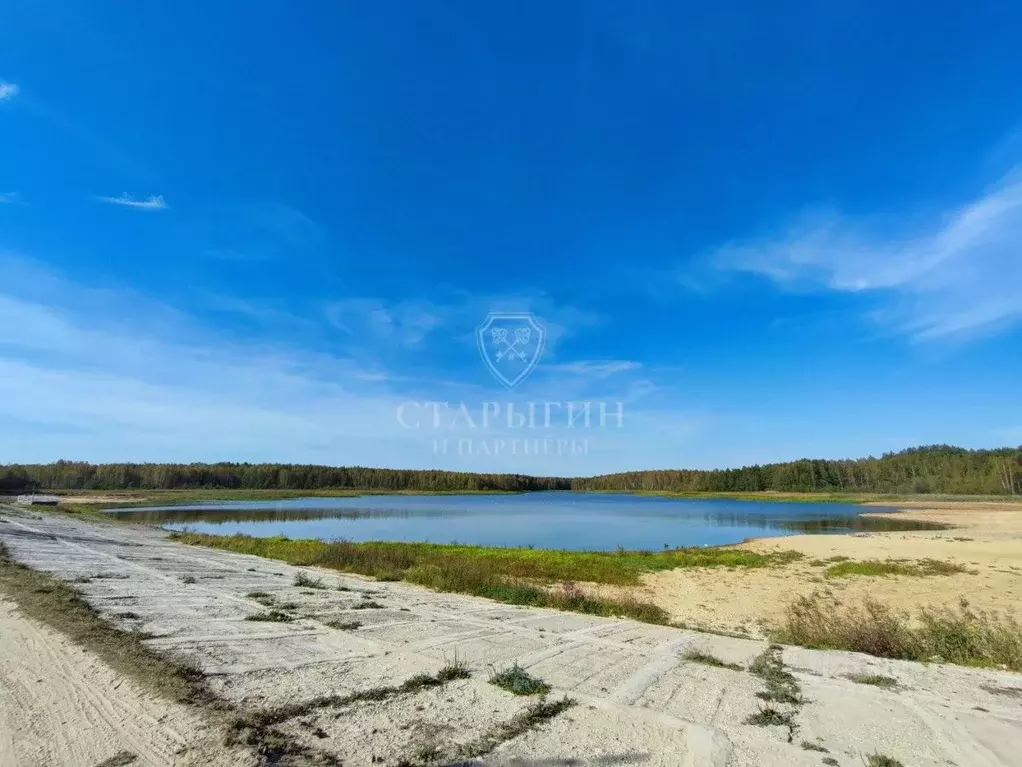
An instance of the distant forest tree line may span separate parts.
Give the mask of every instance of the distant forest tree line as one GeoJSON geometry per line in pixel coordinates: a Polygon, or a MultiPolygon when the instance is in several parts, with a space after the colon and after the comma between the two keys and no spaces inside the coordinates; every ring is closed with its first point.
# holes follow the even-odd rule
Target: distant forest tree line
{"type": "Polygon", "coordinates": [[[875,458],[836,460],[803,459],[789,462],[719,470],[649,470],[580,478],[535,477],[517,474],[484,474],[430,470],[404,470],[288,464],[217,463],[213,464],[94,464],[63,460],[48,464],[0,466],[0,492],[83,490],[236,489],[320,490],[325,489],[436,491],[520,491],[561,490],[683,492],[761,492],[929,493],[1011,495],[1022,493],[1022,448],[970,450],[943,445],[913,448],[875,458]]]}

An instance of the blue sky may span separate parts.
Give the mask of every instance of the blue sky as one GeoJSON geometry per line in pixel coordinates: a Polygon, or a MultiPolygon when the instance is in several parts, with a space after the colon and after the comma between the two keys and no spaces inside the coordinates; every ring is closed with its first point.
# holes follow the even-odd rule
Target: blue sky
{"type": "Polygon", "coordinates": [[[0,461],[94,460],[253,460],[585,474],[640,468],[732,466],[807,456],[859,456],[939,441],[975,447],[1022,443],[1022,46],[1022,7],[1009,3],[726,3],[700,9],[664,2],[233,2],[121,4],[7,0],[0,16],[0,461]],[[559,423],[530,437],[587,439],[585,455],[436,454],[434,438],[515,439],[523,433],[501,427],[404,428],[394,415],[401,402],[510,403],[584,401],[624,402],[624,426],[579,432],[559,423]],[[510,393],[488,374],[473,335],[489,312],[533,312],[548,331],[545,353],[533,374],[510,393]]]}

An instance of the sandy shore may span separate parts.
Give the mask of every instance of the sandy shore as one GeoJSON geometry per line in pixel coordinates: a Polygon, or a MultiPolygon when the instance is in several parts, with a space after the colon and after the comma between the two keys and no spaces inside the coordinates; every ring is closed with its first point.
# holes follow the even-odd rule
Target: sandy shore
{"type": "Polygon", "coordinates": [[[1012,611],[1022,602],[1022,502],[905,502],[896,513],[907,519],[953,525],[951,529],[932,531],[890,532],[847,535],[805,535],[751,540],[739,547],[762,553],[794,550],[806,555],[802,560],[782,567],[723,571],[719,569],[687,569],[646,575],[639,595],[666,608],[677,621],[693,626],[758,634],[762,625],[776,622],[795,597],[829,589],[842,602],[855,602],[868,595],[889,605],[910,611],[928,605],[954,605],[964,598],[976,609],[1012,611]],[[969,574],[920,577],[907,576],[823,578],[831,557],[846,557],[853,561],[894,559],[914,561],[928,558],[960,564],[969,569],[969,574]]]}

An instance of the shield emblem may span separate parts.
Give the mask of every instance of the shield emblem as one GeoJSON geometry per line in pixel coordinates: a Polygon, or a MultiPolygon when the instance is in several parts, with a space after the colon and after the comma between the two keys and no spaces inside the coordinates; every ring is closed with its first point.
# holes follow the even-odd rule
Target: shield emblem
{"type": "Polygon", "coordinates": [[[483,324],[477,328],[476,337],[479,350],[483,360],[494,377],[508,388],[514,388],[534,370],[542,355],[545,339],[545,328],[529,313],[490,313],[483,324]]]}

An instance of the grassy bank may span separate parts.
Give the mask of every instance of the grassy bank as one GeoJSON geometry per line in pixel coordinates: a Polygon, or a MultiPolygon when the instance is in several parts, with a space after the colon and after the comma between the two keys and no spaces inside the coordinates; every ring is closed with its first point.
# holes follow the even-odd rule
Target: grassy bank
{"type": "Polygon", "coordinates": [[[626,616],[653,623],[668,623],[668,613],[654,605],[632,600],[597,599],[586,595],[574,584],[579,581],[620,586],[639,585],[641,574],[683,567],[768,567],[800,558],[797,553],[761,554],[733,549],[683,549],[660,552],[582,552],[418,543],[369,542],[363,543],[292,540],[282,537],[218,536],[194,533],[179,533],[172,536],[177,541],[281,560],[295,565],[310,565],[371,576],[384,580],[403,580],[443,591],[472,594],[511,604],[552,607],[590,614],[626,616]]]}
{"type": "Polygon", "coordinates": [[[872,599],[865,599],[861,605],[841,605],[819,593],[797,600],[789,607],[782,625],[772,636],[775,641],[818,649],[830,649],[860,652],[880,657],[918,661],[944,662],[972,666],[1000,667],[1022,672],[1022,628],[1012,616],[1002,616],[972,609],[964,600],[957,607],[926,608],[913,615],[896,611],[872,599]]]}

